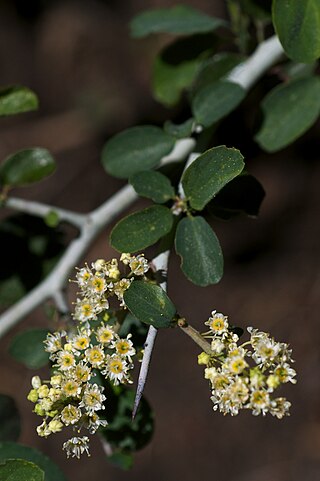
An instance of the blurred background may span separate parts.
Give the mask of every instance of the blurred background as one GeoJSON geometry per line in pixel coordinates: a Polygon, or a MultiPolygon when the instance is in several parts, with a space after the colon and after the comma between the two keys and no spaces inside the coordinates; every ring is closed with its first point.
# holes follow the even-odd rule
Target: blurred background
{"type": "MultiPolygon", "coordinates": [[[[268,78],[250,93],[245,110],[241,108],[222,124],[215,135],[215,143],[239,148],[245,156],[248,169],[264,185],[266,196],[258,219],[242,217],[226,222],[215,220],[214,226],[223,248],[225,259],[225,274],[219,285],[206,288],[196,287],[186,280],[179,269],[179,259],[172,254],[169,269],[169,292],[179,311],[200,329],[213,308],[228,315],[234,324],[245,327],[251,325],[270,332],[277,340],[291,343],[299,384],[284,387],[284,394],[292,403],[291,416],[280,421],[270,417],[256,418],[245,412],[234,418],[226,417],[212,411],[208,384],[203,378],[203,367],[197,365],[198,348],[178,330],[162,330],[158,336],[145,395],[155,410],[156,428],[152,442],[136,455],[132,471],[124,472],[109,465],[98,439],[92,442],[92,457],[66,461],[60,446],[65,436],[55,435],[45,440],[36,435],[35,428],[38,422],[26,397],[32,373],[13,360],[6,350],[12,335],[29,326],[47,326],[49,321],[40,307],[0,341],[0,362],[1,391],[14,397],[22,415],[23,424],[20,442],[36,447],[51,457],[63,469],[69,481],[100,480],[124,481],[147,480],[162,481],[207,479],[221,481],[314,481],[320,479],[320,455],[319,296],[320,280],[319,267],[320,151],[319,122],[291,147],[276,154],[266,155],[251,140],[259,121],[256,99],[269,84],[268,78]]],[[[0,85],[21,84],[30,87],[40,96],[39,112],[1,120],[0,160],[19,149],[36,146],[46,147],[54,154],[58,164],[57,173],[41,183],[14,192],[15,196],[41,201],[81,212],[88,212],[115,192],[123,183],[106,175],[100,163],[100,153],[105,140],[120,130],[141,123],[162,124],[168,118],[182,120],[180,106],[170,112],[153,100],[150,87],[152,58],[169,39],[164,35],[140,40],[129,39],[128,21],[138,12],[147,8],[174,5],[170,0],[85,1],[23,0],[1,0],[0,8],[0,85]]],[[[194,0],[184,2],[219,18],[227,15],[224,0],[194,0]]],[[[83,260],[90,261],[115,254],[108,245],[107,231],[102,233],[83,260]]],[[[0,259],[15,258],[16,252],[1,248],[0,259]]],[[[139,200],[130,210],[135,210],[145,202],[139,200]]],[[[3,209],[2,218],[11,214],[3,209]]]]}

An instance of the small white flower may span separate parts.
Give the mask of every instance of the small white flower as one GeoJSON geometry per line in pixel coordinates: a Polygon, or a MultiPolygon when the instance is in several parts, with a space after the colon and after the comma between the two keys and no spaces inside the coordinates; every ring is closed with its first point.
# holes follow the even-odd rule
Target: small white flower
{"type": "Polygon", "coordinates": [[[85,452],[88,456],[90,456],[89,449],[89,438],[85,436],[83,437],[74,437],[70,439],[63,444],[63,450],[65,450],[68,458],[71,456],[72,457],[76,457],[79,459],[81,455],[85,452]]]}

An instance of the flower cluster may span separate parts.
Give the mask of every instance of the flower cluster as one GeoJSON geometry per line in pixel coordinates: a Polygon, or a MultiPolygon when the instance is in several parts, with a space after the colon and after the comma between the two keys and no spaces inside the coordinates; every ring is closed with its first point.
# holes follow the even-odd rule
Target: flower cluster
{"type": "Polygon", "coordinates": [[[296,372],[291,366],[292,361],[291,354],[288,344],[277,342],[266,333],[250,327],[247,329],[250,335],[250,340],[239,345],[239,336],[230,328],[227,317],[220,313],[213,311],[210,318],[206,323],[210,330],[202,335],[206,338],[210,339],[212,355],[204,352],[198,356],[198,363],[206,365],[205,378],[211,382],[213,409],[218,410],[224,414],[238,415],[240,409],[251,409],[253,415],[265,415],[269,413],[279,419],[289,414],[290,402],[283,397],[274,397],[274,392],[280,385],[288,382],[295,383],[296,372]]]}
{"type": "Polygon", "coordinates": [[[125,306],[123,298],[124,293],[129,287],[135,276],[143,276],[149,269],[148,262],[143,255],[132,256],[125,253],[121,255],[120,260],[123,264],[129,267],[130,271],[127,276],[121,276],[118,261],[115,257],[110,262],[103,259],[99,259],[90,266],[86,266],[78,270],[75,281],[78,285],[80,289],[80,297],[77,299],[73,318],[83,323],[97,319],[98,314],[109,308],[109,298],[115,296],[120,302],[121,307],[125,306]]]}
{"type": "MultiPolygon", "coordinates": [[[[79,269],[77,273],[77,282],[81,290],[82,299],[77,300],[74,318],[80,322],[76,330],[49,333],[45,342],[45,349],[50,355],[49,357],[53,364],[53,374],[49,380],[43,382],[38,376],[32,377],[32,388],[27,398],[35,404],[34,412],[43,418],[43,422],[37,428],[38,435],[46,437],[60,431],[65,427],[71,427],[78,435],[84,427],[92,435],[101,427],[105,427],[108,423],[99,417],[99,411],[105,409],[104,403],[106,399],[103,386],[94,381],[98,373],[115,385],[130,383],[130,371],[133,367],[132,358],[136,353],[129,333],[126,338],[119,338],[116,327],[107,322],[109,315],[97,316],[108,308],[108,298],[114,294],[123,304],[123,293],[135,276],[143,276],[148,269],[148,262],[142,255],[134,256],[122,253],[121,260],[131,270],[126,278],[121,278],[117,260],[113,258],[111,261],[97,260],[92,266],[79,269]]],[[[89,455],[89,438],[76,436],[64,443],[63,448],[69,456],[78,457],[85,452],[89,455]]]]}

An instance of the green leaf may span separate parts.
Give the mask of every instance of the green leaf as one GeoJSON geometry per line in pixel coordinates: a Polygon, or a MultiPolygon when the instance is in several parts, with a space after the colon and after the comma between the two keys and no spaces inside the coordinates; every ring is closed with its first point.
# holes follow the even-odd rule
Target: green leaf
{"type": "Polygon", "coordinates": [[[154,96],[156,100],[168,107],[172,107],[178,103],[180,99],[182,91],[187,87],[191,85],[195,77],[201,62],[199,59],[195,59],[175,65],[168,64],[159,55],[155,60],[153,68],[153,74],[152,87],[154,96]]]}
{"type": "Polygon", "coordinates": [[[272,8],[273,22],[280,41],[287,55],[294,60],[308,63],[320,57],[320,0],[273,0],[272,8]]]}
{"type": "Polygon", "coordinates": [[[176,40],[163,49],[161,53],[156,57],[153,69],[153,79],[152,84],[154,96],[156,99],[168,107],[174,106],[180,99],[183,90],[190,86],[195,78],[204,58],[212,54],[216,41],[216,37],[212,34],[207,34],[203,35],[196,35],[176,40]]]}
{"type": "MultiPolygon", "coordinates": [[[[36,464],[39,468],[43,470],[45,474],[45,481],[67,481],[66,478],[60,469],[46,456],[39,451],[33,448],[19,444],[14,443],[10,442],[4,442],[0,444],[0,462],[7,460],[5,459],[17,458],[26,460],[36,464]]],[[[16,481],[22,481],[21,479],[16,481]]]]}
{"type": "Polygon", "coordinates": [[[188,168],[185,172],[182,179],[182,183],[185,194],[191,205],[195,210],[202,210],[209,201],[229,182],[235,177],[240,174],[244,167],[243,157],[239,150],[232,148],[228,148],[224,146],[221,146],[210,149],[196,159],[188,168]]]}
{"type": "Polygon", "coordinates": [[[117,223],[113,229],[110,236],[110,242],[113,247],[120,252],[125,252],[132,253],[146,248],[154,244],[162,237],[170,231],[173,221],[171,210],[163,206],[155,205],[134,213],[124,218],[117,223]]]}
{"type": "Polygon", "coordinates": [[[128,290],[125,291],[124,298],[125,303],[133,315],[142,322],[152,325],[157,328],[165,327],[169,327],[176,313],[175,307],[163,289],[157,285],[142,281],[133,281],[128,290]]]}
{"type": "Polygon", "coordinates": [[[167,133],[171,135],[177,139],[185,138],[186,137],[190,137],[192,133],[194,122],[194,120],[195,119],[191,118],[180,124],[174,124],[172,121],[168,120],[164,123],[164,129],[167,133]]]}
{"type": "Polygon", "coordinates": [[[38,99],[35,93],[29,89],[25,87],[17,86],[11,86],[0,90],[0,116],[7,116],[34,110],[38,108],[38,99]]]}
{"type": "Polygon", "coordinates": [[[26,366],[31,369],[38,369],[48,364],[49,360],[49,354],[44,349],[44,345],[43,343],[46,338],[48,333],[48,329],[43,329],[37,328],[23,331],[17,334],[12,340],[9,348],[9,352],[12,357],[26,366]]]}
{"type": "Polygon", "coordinates": [[[11,397],[4,394],[0,394],[0,442],[5,441],[13,441],[17,440],[20,434],[20,419],[19,412],[14,401],[11,397]]]}
{"type": "Polygon", "coordinates": [[[44,473],[38,466],[31,462],[20,459],[9,459],[0,463],[0,481],[44,481],[44,473]]]}
{"type": "Polygon", "coordinates": [[[275,152],[287,146],[303,134],[307,130],[311,127],[318,117],[320,112],[320,79],[317,77],[309,77],[296,80],[289,83],[280,85],[273,89],[263,100],[261,105],[264,115],[264,120],[261,128],[255,138],[255,139],[263,149],[269,152],[275,152]]]}
{"type": "Polygon", "coordinates": [[[225,26],[226,22],[221,19],[211,17],[200,11],[186,5],[180,5],[169,8],[164,8],[145,11],[134,17],[130,24],[132,37],[143,37],[153,33],[158,33],[162,32],[174,34],[189,34],[210,32],[221,26],[225,26]]]}
{"type": "Polygon", "coordinates": [[[164,175],[159,172],[153,171],[144,171],[133,175],[135,176],[130,177],[129,181],[139,196],[145,197],[150,199],[157,203],[164,203],[173,198],[175,194],[175,192],[171,184],[169,179],[164,175]]]}
{"type": "Polygon", "coordinates": [[[136,173],[144,170],[151,169],[159,163],[162,157],[168,154],[174,148],[174,139],[158,127],[152,126],[138,126],[126,130],[118,134],[109,140],[105,145],[102,154],[102,162],[103,166],[107,172],[115,177],[122,178],[127,178],[136,173]]]}
{"type": "Polygon", "coordinates": [[[148,444],[152,438],[154,427],[154,416],[149,404],[143,396],[140,405],[136,415],[132,420],[132,412],[134,404],[135,394],[133,390],[121,385],[119,386],[113,386],[109,383],[105,386],[108,410],[107,408],[104,413],[109,424],[104,430],[99,430],[111,445],[117,454],[128,455],[142,448],[148,444]]]}
{"type": "Polygon", "coordinates": [[[217,283],[221,280],[223,273],[223,254],[218,239],[208,223],[200,216],[195,217],[188,217],[181,219],[178,225],[176,233],[175,244],[177,254],[181,257],[181,268],[186,277],[195,284],[201,286],[206,286],[217,283]]]}
{"type": "Polygon", "coordinates": [[[6,158],[0,166],[0,180],[3,185],[18,186],[26,185],[35,182],[39,181],[51,174],[55,170],[56,166],[54,159],[46,149],[39,148],[22,150],[6,158]]]}
{"type": "Polygon", "coordinates": [[[242,56],[238,54],[232,53],[219,53],[208,59],[203,62],[195,80],[192,89],[192,93],[193,95],[200,90],[205,87],[209,85],[214,83],[224,77],[236,66],[242,61],[244,60],[242,56]]]}
{"type": "Polygon", "coordinates": [[[237,84],[226,80],[220,80],[206,86],[197,92],[192,101],[192,111],[196,121],[205,127],[208,127],[227,115],[238,106],[245,96],[246,93],[244,89],[237,84]]]}
{"type": "Polygon", "coordinates": [[[235,178],[230,182],[211,200],[207,206],[209,212],[216,216],[226,220],[232,218],[237,215],[243,213],[249,216],[257,216],[262,202],[265,196],[265,192],[259,181],[251,175],[247,174],[241,174],[235,178]]]}

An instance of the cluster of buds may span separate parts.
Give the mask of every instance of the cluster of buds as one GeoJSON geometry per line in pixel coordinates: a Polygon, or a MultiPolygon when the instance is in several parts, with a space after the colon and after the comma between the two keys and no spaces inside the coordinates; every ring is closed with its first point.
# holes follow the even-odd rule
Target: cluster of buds
{"type": "Polygon", "coordinates": [[[122,276],[119,267],[118,260],[115,258],[109,261],[103,259],[99,259],[90,266],[86,266],[78,270],[75,281],[80,288],[79,297],[76,302],[75,311],[73,316],[75,320],[85,323],[96,319],[100,313],[109,308],[109,298],[115,296],[119,300],[121,308],[125,306],[123,298],[124,293],[129,287],[135,276],[143,276],[149,269],[148,262],[143,255],[132,256],[125,253],[121,255],[120,260],[124,265],[129,267],[130,271],[127,275],[122,276]]]}
{"type": "Polygon", "coordinates": [[[205,365],[205,378],[211,382],[213,409],[218,410],[224,414],[238,415],[240,409],[251,409],[253,415],[265,415],[269,413],[279,419],[289,414],[290,402],[283,397],[274,397],[274,391],[281,385],[288,382],[295,383],[296,372],[291,366],[292,361],[291,354],[288,344],[277,342],[266,333],[249,327],[250,340],[239,345],[239,336],[230,328],[227,317],[213,310],[209,319],[205,324],[210,328],[203,336],[211,341],[211,353],[202,352],[198,358],[198,363],[205,365]]]}
{"type": "Polygon", "coordinates": [[[148,264],[144,256],[132,256],[123,253],[120,260],[130,268],[129,278],[121,278],[116,258],[109,262],[98,260],[90,268],[86,267],[77,272],[77,281],[84,296],[82,303],[83,310],[79,309],[80,301],[77,302],[75,319],[82,321],[72,332],[60,331],[48,334],[45,343],[45,348],[53,365],[53,374],[49,380],[43,381],[37,376],[32,377],[32,388],[28,395],[28,399],[35,404],[34,412],[43,418],[43,422],[37,428],[38,435],[46,437],[60,431],[65,427],[72,427],[76,435],[63,444],[67,456],[78,457],[85,452],[89,455],[89,440],[87,436],[79,437],[78,435],[84,427],[90,434],[94,434],[100,427],[106,427],[107,421],[99,418],[99,412],[105,409],[104,403],[106,399],[103,386],[94,382],[94,377],[98,374],[115,385],[131,383],[130,371],[133,367],[132,358],[136,353],[129,333],[126,338],[120,338],[117,332],[117,327],[108,322],[108,314],[97,317],[108,305],[107,298],[114,293],[120,300],[126,287],[120,288],[127,281],[135,276],[143,276],[148,269],[148,264]],[[86,301],[88,305],[88,313],[92,308],[92,314],[84,316],[86,301]]]}

